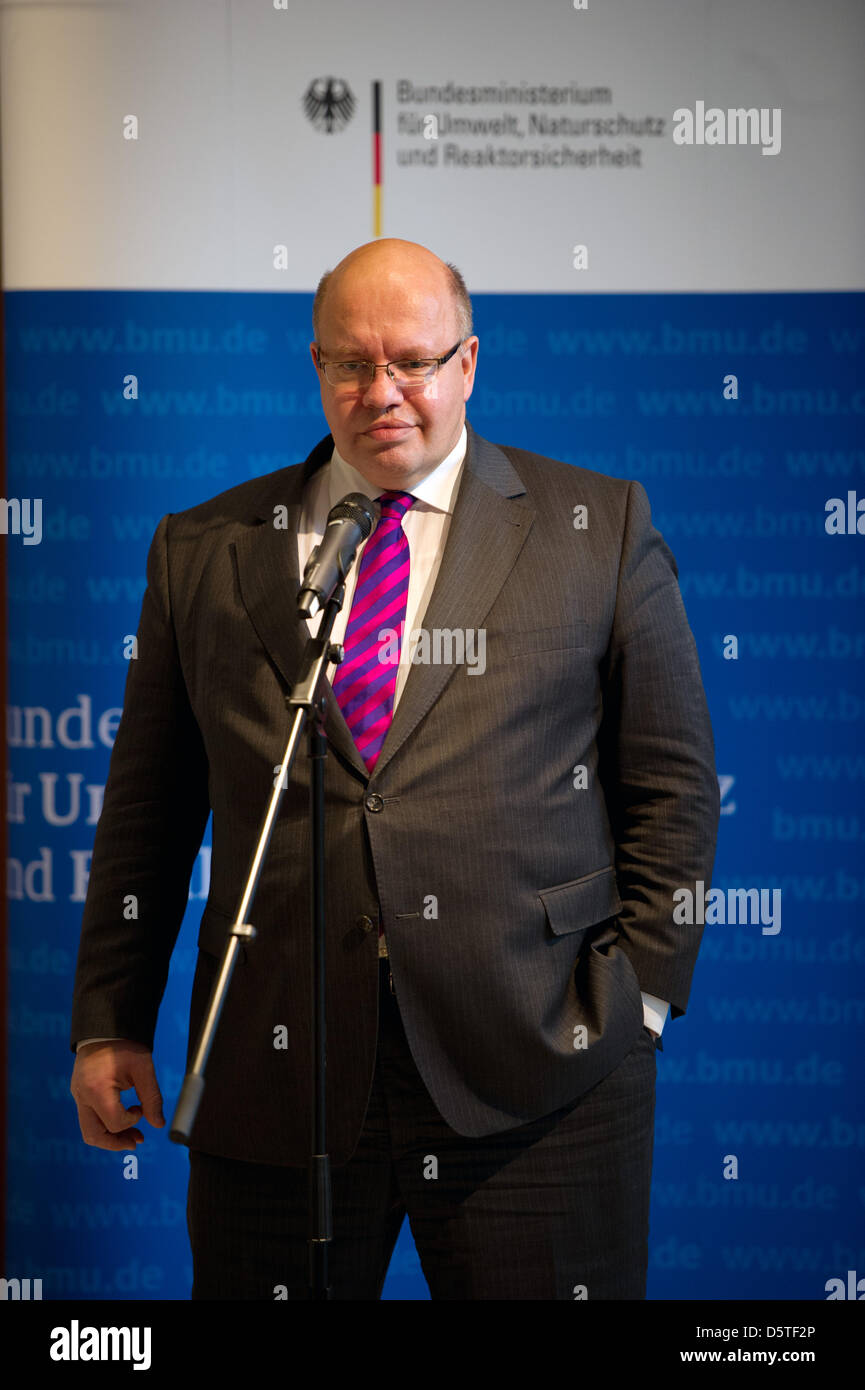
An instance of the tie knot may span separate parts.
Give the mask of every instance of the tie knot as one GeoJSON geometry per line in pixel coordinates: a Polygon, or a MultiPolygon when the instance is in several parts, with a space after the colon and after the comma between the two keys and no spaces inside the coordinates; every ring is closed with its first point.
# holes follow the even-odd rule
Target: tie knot
{"type": "Polygon", "coordinates": [[[411,507],[416,499],[411,493],[390,490],[382,493],[379,498],[381,509],[381,515],[383,519],[400,521],[404,515],[411,507]]]}

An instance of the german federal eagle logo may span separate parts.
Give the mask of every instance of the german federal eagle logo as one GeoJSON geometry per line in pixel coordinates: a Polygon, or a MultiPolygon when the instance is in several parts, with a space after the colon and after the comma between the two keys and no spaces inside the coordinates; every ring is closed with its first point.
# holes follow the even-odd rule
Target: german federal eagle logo
{"type": "Polygon", "coordinates": [[[328,134],[341,132],[349,122],[356,108],[356,100],[345,80],[330,76],[313,79],[303,97],[304,110],[312,125],[318,130],[328,134]]]}

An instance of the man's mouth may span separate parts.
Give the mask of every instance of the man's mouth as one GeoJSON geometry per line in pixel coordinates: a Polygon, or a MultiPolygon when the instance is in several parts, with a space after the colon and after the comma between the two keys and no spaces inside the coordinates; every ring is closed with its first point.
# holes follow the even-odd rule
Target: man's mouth
{"type": "Polygon", "coordinates": [[[392,421],[388,422],[382,422],[371,427],[365,433],[369,436],[376,438],[395,437],[415,427],[404,422],[392,421]]]}

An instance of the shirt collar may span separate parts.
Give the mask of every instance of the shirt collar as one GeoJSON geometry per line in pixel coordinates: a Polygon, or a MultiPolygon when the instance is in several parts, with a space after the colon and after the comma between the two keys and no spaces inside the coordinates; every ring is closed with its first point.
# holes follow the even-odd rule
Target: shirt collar
{"type": "MultiPolygon", "coordinates": [[[[452,513],[467,447],[467,430],[464,422],[458,442],[444,459],[410,490],[412,495],[433,509],[447,513],[452,513]]],[[[356,491],[374,500],[385,490],[372,484],[340,455],[334,445],[329,471],[329,508],[333,507],[345,494],[356,491]]]]}

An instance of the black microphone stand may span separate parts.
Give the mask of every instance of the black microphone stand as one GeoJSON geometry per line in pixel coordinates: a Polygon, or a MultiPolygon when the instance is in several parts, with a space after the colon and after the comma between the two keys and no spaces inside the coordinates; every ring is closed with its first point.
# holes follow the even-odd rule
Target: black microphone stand
{"type": "Polygon", "coordinates": [[[205,1085],[205,1069],[241,944],[252,942],[257,932],[246,920],[256,890],[282,796],[304,727],[309,720],[308,753],[310,760],[311,853],[312,1016],[313,1020],[311,1150],[309,1169],[309,1297],[322,1301],[332,1298],[328,1277],[328,1244],[332,1238],[332,1191],[326,1132],[326,1053],[324,879],[324,764],[328,744],[323,730],[326,702],[320,691],[327,664],[342,661],[343,648],[330,640],[334,622],[344,600],[345,584],[340,581],[325,605],[317,634],[308,638],[302,658],[299,678],[284,703],[294,716],[281,767],[262,826],[238,912],[230,931],[190,1069],[185,1077],[168,1135],[174,1143],[188,1143],[205,1085]]]}

